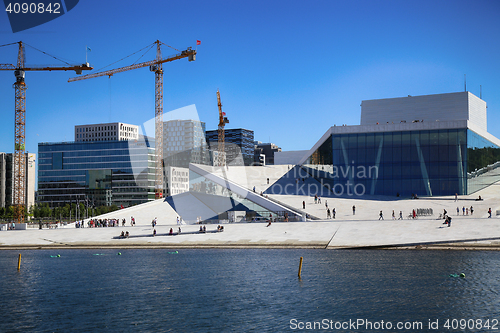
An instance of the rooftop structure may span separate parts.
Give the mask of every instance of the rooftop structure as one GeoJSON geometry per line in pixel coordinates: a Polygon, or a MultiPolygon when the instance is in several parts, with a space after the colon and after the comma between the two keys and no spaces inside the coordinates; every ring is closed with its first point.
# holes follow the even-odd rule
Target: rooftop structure
{"type": "Polygon", "coordinates": [[[111,123],[92,124],[75,126],[75,142],[83,142],[106,141],[138,140],[139,136],[139,127],[136,125],[127,124],[119,122],[111,123]]]}

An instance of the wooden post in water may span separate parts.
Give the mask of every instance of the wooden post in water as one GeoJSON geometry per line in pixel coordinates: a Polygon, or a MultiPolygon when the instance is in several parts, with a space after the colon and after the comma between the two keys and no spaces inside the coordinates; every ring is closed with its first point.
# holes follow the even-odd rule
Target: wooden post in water
{"type": "Polygon", "coordinates": [[[18,261],[18,269],[17,267],[18,271],[20,270],[21,262],[21,254],[19,254],[18,261]]]}
{"type": "Polygon", "coordinates": [[[301,278],[302,265],[303,261],[303,257],[300,257],[300,260],[298,273],[298,277],[301,278]]]}

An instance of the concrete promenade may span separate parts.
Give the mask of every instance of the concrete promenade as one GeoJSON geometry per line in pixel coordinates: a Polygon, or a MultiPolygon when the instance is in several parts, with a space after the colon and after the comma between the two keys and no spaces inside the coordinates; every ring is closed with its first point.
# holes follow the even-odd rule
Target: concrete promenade
{"type": "MultiPolygon", "coordinates": [[[[200,248],[246,248],[251,247],[274,248],[312,248],[335,249],[358,248],[413,248],[500,249],[500,217],[495,214],[500,208],[500,190],[498,183],[468,196],[459,196],[456,202],[454,196],[423,198],[415,200],[407,198],[384,197],[340,198],[336,197],[322,198],[322,203],[314,203],[314,197],[302,195],[268,195],[273,199],[311,215],[325,219],[303,222],[275,222],[267,228],[267,223],[224,223],[224,232],[216,232],[217,224],[206,224],[207,233],[198,233],[200,225],[191,224],[181,225],[182,232],[178,235],[177,212],[163,199],[105,214],[98,218],[126,219],[126,227],[90,228],[75,228],[74,223],[59,229],[0,231],[0,249],[37,248],[125,248],[129,247],[200,248]],[[429,209],[433,209],[433,215],[416,219],[407,219],[413,209],[429,209]],[[452,224],[449,228],[439,217],[445,210],[452,219],[452,224]],[[326,202],[330,209],[336,208],[336,219],[326,218],[326,202]],[[151,222],[155,217],[158,222],[156,229],[157,234],[154,238],[151,222]],[[122,231],[129,231],[130,237],[126,239],[117,238],[122,231]],[[136,226],[130,227],[131,215],[136,219],[136,226]],[[492,218],[488,218],[488,208],[493,210],[492,218]],[[382,209],[384,220],[379,220],[379,213],[382,209]],[[404,219],[397,220],[400,210],[404,219]],[[172,227],[175,235],[167,235],[172,227]],[[356,207],[354,215],[352,211],[352,205],[356,207]],[[391,218],[394,210],[396,219],[391,218]],[[479,195],[483,200],[477,202],[479,195]],[[472,205],[474,213],[469,212],[472,205]],[[464,213],[466,207],[469,213],[464,213]]],[[[289,169],[287,165],[274,168],[248,169],[230,167],[227,176],[249,187],[257,186],[257,191],[265,189],[289,169]]],[[[192,201],[190,208],[199,213],[204,206],[192,201]]]]}
{"type": "Polygon", "coordinates": [[[455,218],[450,228],[442,224],[443,220],[429,219],[407,220],[335,221],[277,222],[268,227],[266,223],[242,223],[224,224],[225,230],[221,232],[216,232],[217,225],[206,225],[207,233],[199,233],[199,225],[181,225],[182,233],[177,235],[177,225],[156,225],[157,236],[152,237],[152,226],[142,225],[119,227],[76,229],[72,224],[64,228],[39,230],[34,229],[0,232],[0,249],[43,248],[126,248],[134,247],[145,248],[151,247],[180,248],[243,248],[252,247],[275,248],[323,248],[334,249],[357,248],[401,247],[424,248],[453,248],[500,249],[500,220],[496,218],[477,218],[463,219],[455,218]],[[129,231],[130,237],[126,239],[115,238],[123,231],[129,231]],[[174,229],[174,235],[168,235],[170,228],[174,229]]]}

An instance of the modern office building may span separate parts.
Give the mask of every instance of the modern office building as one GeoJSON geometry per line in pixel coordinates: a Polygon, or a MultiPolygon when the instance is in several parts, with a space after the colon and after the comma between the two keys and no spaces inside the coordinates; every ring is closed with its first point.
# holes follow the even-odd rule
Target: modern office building
{"type": "Polygon", "coordinates": [[[113,123],[92,124],[86,125],[79,125],[75,126],[75,142],[84,142],[107,141],[138,140],[139,136],[139,127],[136,125],[132,125],[119,122],[113,123]]]}
{"type": "MultiPolygon", "coordinates": [[[[14,187],[14,154],[10,153],[0,153],[0,207],[7,207],[13,205],[14,187]]],[[[31,153],[25,153],[26,161],[26,172],[25,179],[26,207],[28,209],[35,204],[35,179],[36,173],[35,169],[36,161],[36,155],[31,153]]]]}
{"type": "Polygon", "coordinates": [[[182,167],[187,168],[189,163],[204,164],[210,164],[210,157],[205,138],[205,123],[197,120],[172,120],[164,122],[163,133],[163,154],[165,166],[182,167]]]}
{"type": "Polygon", "coordinates": [[[62,206],[68,203],[85,200],[96,206],[113,204],[126,207],[155,199],[154,187],[155,177],[155,161],[154,140],[140,135],[137,140],[74,142],[48,143],[39,143],[38,147],[39,157],[38,184],[38,203],[48,203],[51,207],[62,206]]]}
{"type": "Polygon", "coordinates": [[[277,144],[271,143],[263,143],[259,141],[255,141],[254,145],[255,153],[255,162],[257,163],[261,163],[261,159],[257,160],[261,155],[265,155],[264,163],[262,164],[267,165],[273,165],[275,164],[275,160],[274,156],[276,152],[281,152],[281,148],[276,145],[277,144]]]}
{"type": "MultiPolygon", "coordinates": [[[[235,129],[225,129],[224,133],[225,141],[226,163],[234,165],[252,165],[254,160],[254,132],[251,130],[240,128],[235,129]],[[237,158],[242,158],[242,161],[238,161],[237,158]]],[[[213,130],[209,131],[206,131],[206,139],[212,151],[218,150],[218,130],[213,130]]]]}
{"type": "Polygon", "coordinates": [[[486,111],[486,102],[469,92],[454,93],[363,101],[361,113],[361,125],[353,126],[337,126],[331,127],[300,162],[301,168],[321,184],[325,193],[340,195],[362,195],[366,194],[395,196],[400,195],[434,196],[439,195],[471,194],[500,180],[500,140],[487,132],[486,111]]]}

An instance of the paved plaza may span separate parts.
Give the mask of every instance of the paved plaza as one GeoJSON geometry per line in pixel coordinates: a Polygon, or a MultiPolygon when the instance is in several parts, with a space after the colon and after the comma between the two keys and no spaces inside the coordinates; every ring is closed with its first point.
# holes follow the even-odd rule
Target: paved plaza
{"type": "MultiPolygon", "coordinates": [[[[216,232],[217,224],[207,224],[205,233],[199,233],[200,225],[192,224],[177,225],[177,214],[166,201],[160,200],[106,214],[100,218],[127,219],[126,227],[89,228],[77,228],[72,224],[53,229],[36,229],[5,231],[0,231],[0,248],[56,248],[113,247],[117,248],[138,247],[193,248],[228,247],[326,248],[330,249],[403,247],[418,248],[453,248],[500,249],[500,220],[496,215],[496,210],[500,208],[500,196],[497,183],[470,196],[459,196],[458,201],[453,197],[445,197],[410,199],[380,197],[356,199],[350,198],[322,198],[322,203],[314,203],[314,198],[309,196],[285,195],[272,195],[271,197],[297,209],[302,211],[302,201],[306,202],[305,212],[325,219],[302,222],[274,222],[268,227],[266,222],[259,223],[253,222],[225,223],[223,232],[216,232]],[[407,219],[412,210],[418,208],[431,208],[435,214],[428,216],[422,216],[417,219],[407,219]],[[451,228],[443,224],[443,219],[438,219],[444,208],[452,218],[451,228]],[[325,199],[329,208],[336,208],[336,219],[326,219],[325,199]],[[462,207],[474,207],[474,213],[466,215],[462,214],[462,207]],[[154,238],[151,222],[156,216],[158,222],[154,238]],[[131,237],[124,239],[118,238],[122,231],[128,231],[131,237]],[[130,216],[134,216],[136,223],[135,227],[130,226],[130,216]],[[488,218],[487,210],[491,207],[493,212],[492,218],[488,218]],[[379,210],[383,211],[384,220],[379,220],[379,210]],[[403,212],[403,220],[398,220],[399,210],[403,212]],[[395,210],[396,219],[392,219],[392,210],[395,210]],[[480,194],[483,201],[475,201],[480,194]],[[356,206],[354,216],[352,210],[352,205],[356,206]],[[173,235],[168,234],[173,228],[173,235]],[[459,210],[458,216],[456,210],[457,206],[459,210]],[[181,233],[177,234],[180,226],[181,233]]],[[[256,184],[264,189],[267,185],[267,181],[256,184]]]]}

